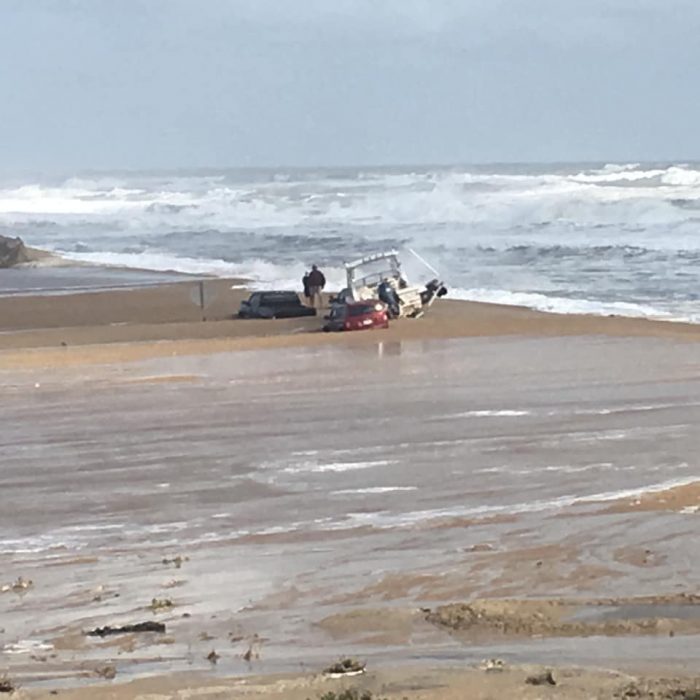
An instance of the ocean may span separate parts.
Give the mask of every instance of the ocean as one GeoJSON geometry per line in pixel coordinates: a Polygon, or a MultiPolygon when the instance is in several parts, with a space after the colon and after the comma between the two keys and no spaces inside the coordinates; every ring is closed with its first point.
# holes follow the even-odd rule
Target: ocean
{"type": "MultiPolygon", "coordinates": [[[[0,177],[0,230],[73,260],[142,269],[251,278],[259,288],[300,288],[302,274],[313,262],[321,266],[334,290],[343,286],[343,262],[388,248],[414,249],[442,273],[453,298],[520,305],[560,313],[590,313],[700,321],[698,266],[700,259],[700,165],[687,163],[628,164],[508,165],[501,166],[212,170],[206,171],[88,173],[58,177],[0,177]]],[[[407,275],[416,281],[425,281],[432,275],[407,253],[407,275]]]]}

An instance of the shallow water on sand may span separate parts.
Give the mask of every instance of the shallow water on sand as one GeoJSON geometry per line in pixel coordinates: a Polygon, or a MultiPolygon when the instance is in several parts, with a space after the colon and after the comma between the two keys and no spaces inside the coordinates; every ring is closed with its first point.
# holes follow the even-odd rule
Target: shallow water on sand
{"type": "MultiPolygon", "coordinates": [[[[1,435],[0,584],[22,575],[35,581],[27,595],[0,595],[0,647],[23,640],[53,638],[59,628],[81,629],[148,618],[145,608],[153,597],[170,596],[178,606],[164,618],[176,633],[220,624],[266,635],[268,657],[294,656],[296,646],[328,643],[310,624],[346,606],[416,605],[477,596],[634,595],[678,592],[698,587],[700,571],[694,556],[700,515],[691,509],[650,512],[609,512],[612,502],[700,480],[696,454],[700,445],[700,356],[694,343],[593,338],[520,339],[504,338],[255,352],[161,359],[129,365],[14,373],[1,370],[1,435]],[[178,553],[189,558],[178,570],[161,562],[178,553]]],[[[177,644],[162,655],[173,666],[184,663],[188,655],[177,644]]]]}
{"type": "Polygon", "coordinates": [[[192,276],[174,272],[160,272],[136,269],[82,265],[76,266],[63,263],[59,265],[23,266],[0,270],[0,296],[15,295],[72,293],[77,291],[140,287],[193,279],[192,276]]]}

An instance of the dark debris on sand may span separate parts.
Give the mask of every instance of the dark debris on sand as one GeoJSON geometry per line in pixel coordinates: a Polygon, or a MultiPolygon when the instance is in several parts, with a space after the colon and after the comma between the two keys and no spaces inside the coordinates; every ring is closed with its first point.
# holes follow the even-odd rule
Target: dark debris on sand
{"type": "Polygon", "coordinates": [[[117,671],[116,666],[109,664],[95,668],[95,674],[100,677],[109,680],[113,680],[116,676],[117,671]]]}
{"type": "Polygon", "coordinates": [[[526,678],[525,682],[530,685],[550,685],[552,686],[556,685],[556,681],[553,676],[552,672],[548,670],[535,674],[531,675],[526,678]]]}
{"type": "Polygon", "coordinates": [[[144,633],[148,632],[165,633],[166,628],[164,623],[152,621],[147,621],[134,624],[131,624],[118,627],[107,626],[91,630],[86,633],[87,636],[94,636],[103,637],[113,635],[133,633],[144,633]]]}
{"type": "Polygon", "coordinates": [[[366,664],[358,660],[350,658],[344,658],[333,664],[324,670],[324,674],[355,674],[364,672],[366,664]]]}
{"type": "Polygon", "coordinates": [[[189,561],[189,557],[180,555],[170,558],[166,557],[162,559],[162,564],[166,566],[170,566],[171,565],[178,569],[181,569],[183,563],[189,561]]]}
{"type": "Polygon", "coordinates": [[[614,694],[615,700],[700,700],[700,678],[693,679],[668,679],[637,681],[629,682],[614,694]]]}
{"type": "Polygon", "coordinates": [[[346,689],[336,693],[332,691],[327,692],[320,696],[318,700],[383,700],[382,698],[376,697],[369,691],[359,691],[356,689],[346,689]]]}
{"type": "Polygon", "coordinates": [[[148,607],[155,613],[169,610],[175,606],[172,600],[168,598],[159,599],[154,597],[148,607]]]}

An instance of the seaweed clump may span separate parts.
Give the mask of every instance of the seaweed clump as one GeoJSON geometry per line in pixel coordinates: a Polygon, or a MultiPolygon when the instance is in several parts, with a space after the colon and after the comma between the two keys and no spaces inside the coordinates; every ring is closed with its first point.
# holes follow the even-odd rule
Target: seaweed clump
{"type": "Polygon", "coordinates": [[[17,688],[13,681],[6,675],[2,675],[0,678],[0,693],[14,693],[17,688]]]}
{"type": "MultiPolygon", "coordinates": [[[[366,664],[358,660],[350,658],[344,658],[330,666],[324,670],[324,674],[345,674],[343,675],[352,674],[359,674],[365,671],[366,664]]],[[[352,698],[347,700],[353,700],[352,698]]]]}
{"type": "Polygon", "coordinates": [[[325,693],[319,697],[319,700],[383,700],[383,699],[375,696],[369,691],[365,690],[361,691],[354,689],[345,689],[338,692],[330,691],[325,693]]]}

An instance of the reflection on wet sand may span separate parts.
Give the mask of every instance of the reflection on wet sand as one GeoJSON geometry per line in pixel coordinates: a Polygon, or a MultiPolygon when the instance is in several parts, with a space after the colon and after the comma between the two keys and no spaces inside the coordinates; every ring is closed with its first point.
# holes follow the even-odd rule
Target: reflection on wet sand
{"type": "MultiPolygon", "coordinates": [[[[549,624],[553,635],[581,635],[585,623],[596,633],[617,636],[607,653],[622,659],[638,658],[645,635],[697,633],[696,600],[673,598],[697,590],[700,572],[690,554],[697,546],[699,363],[696,345],[653,339],[581,338],[466,339],[436,343],[385,342],[354,348],[329,347],[151,359],[139,363],[1,373],[3,438],[0,585],[31,578],[32,589],[0,593],[2,659],[23,678],[57,677],[117,658],[120,674],[210,667],[206,656],[217,639],[217,668],[230,673],[249,669],[243,658],[252,645],[259,656],[252,670],[284,670],[306,660],[371,646],[387,661],[400,659],[410,641],[412,653],[447,660],[464,651],[459,637],[418,611],[458,601],[510,599],[517,623],[498,617],[499,641],[525,660],[557,659],[557,646],[525,642],[549,624]],[[597,622],[564,622],[577,612],[557,599],[574,597],[605,602],[606,614],[639,605],[638,596],[672,596],[645,608],[655,623],[601,617],[597,622]],[[133,635],[117,641],[86,639],[84,630],[156,619],[166,624],[166,635],[133,635]],[[523,612],[533,597],[552,601],[523,612]],[[341,629],[346,616],[357,630],[348,636],[341,629]],[[555,625],[544,613],[554,609],[559,617],[555,625]]],[[[580,645],[577,663],[594,660],[606,643],[580,645]]],[[[698,649],[696,636],[686,636],[684,655],[698,649]]],[[[477,635],[485,655],[494,640],[477,635]]]]}

